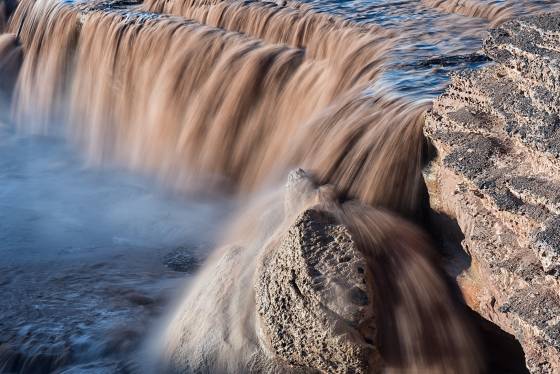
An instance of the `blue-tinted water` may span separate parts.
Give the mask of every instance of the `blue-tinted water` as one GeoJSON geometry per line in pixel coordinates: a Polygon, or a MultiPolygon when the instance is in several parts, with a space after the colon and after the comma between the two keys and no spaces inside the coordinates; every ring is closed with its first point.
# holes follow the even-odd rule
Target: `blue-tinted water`
{"type": "Polygon", "coordinates": [[[497,20],[463,16],[469,12],[469,5],[503,6],[511,16],[529,14],[542,11],[560,10],[560,2],[553,0],[467,0],[463,1],[449,0],[442,0],[434,2],[442,6],[434,8],[431,0],[301,0],[317,10],[333,14],[361,23],[375,24],[396,32],[399,39],[393,44],[391,56],[390,68],[384,78],[383,85],[394,89],[401,95],[409,97],[413,100],[432,99],[443,91],[452,73],[467,68],[476,68],[485,63],[481,50],[482,42],[488,29],[495,26],[497,20]],[[446,5],[455,3],[464,4],[453,12],[444,11],[446,5]]]}
{"type": "Polygon", "coordinates": [[[27,372],[49,372],[58,366],[80,372],[89,367],[94,372],[113,372],[125,367],[130,354],[136,350],[150,323],[160,314],[171,293],[181,289],[186,277],[207,254],[231,206],[227,201],[218,197],[203,199],[176,196],[148,180],[119,170],[87,168],[74,151],[60,140],[46,137],[19,136],[5,126],[0,128],[0,329],[0,372],[9,372],[10,367],[27,372]]]}

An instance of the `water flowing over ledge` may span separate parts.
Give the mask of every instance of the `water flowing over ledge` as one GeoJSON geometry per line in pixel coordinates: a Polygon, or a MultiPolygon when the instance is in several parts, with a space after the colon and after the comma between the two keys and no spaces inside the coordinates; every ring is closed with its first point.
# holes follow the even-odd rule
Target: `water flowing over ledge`
{"type": "MultiPolygon", "coordinates": [[[[31,131],[48,132],[53,125],[66,124],[65,131],[85,149],[92,163],[114,158],[131,168],[155,174],[167,183],[180,189],[189,184],[189,176],[205,177],[205,185],[220,185],[250,191],[276,180],[294,166],[302,166],[318,175],[322,181],[334,183],[343,194],[357,197],[366,202],[390,207],[407,214],[415,214],[419,194],[422,114],[424,106],[365,92],[382,70],[388,44],[384,32],[364,31],[364,27],[338,26],[336,19],[329,18],[319,24],[320,32],[303,42],[312,44],[304,50],[277,44],[265,44],[261,40],[187,20],[129,9],[120,13],[114,5],[49,1],[21,3],[11,23],[12,31],[18,29],[26,54],[15,96],[16,119],[20,126],[32,126],[31,131]],[[385,153],[383,162],[376,163],[371,156],[385,153]]],[[[306,17],[324,19],[312,13],[306,17]]]]}

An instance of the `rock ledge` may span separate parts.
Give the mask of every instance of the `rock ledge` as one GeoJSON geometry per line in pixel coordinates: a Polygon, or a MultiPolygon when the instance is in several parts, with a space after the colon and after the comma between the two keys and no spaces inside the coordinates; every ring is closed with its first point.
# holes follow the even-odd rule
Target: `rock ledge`
{"type": "MultiPolygon", "coordinates": [[[[462,247],[470,257],[471,265],[457,277],[469,306],[516,337],[524,348],[529,370],[534,373],[548,373],[560,371],[560,102],[560,13],[530,17],[511,21],[492,31],[484,43],[485,53],[496,62],[480,69],[455,75],[449,88],[435,103],[426,120],[425,133],[437,150],[437,156],[426,171],[425,176],[434,210],[455,220],[463,233],[462,247]]],[[[450,241],[448,230],[438,225],[443,240],[450,241]]]]}

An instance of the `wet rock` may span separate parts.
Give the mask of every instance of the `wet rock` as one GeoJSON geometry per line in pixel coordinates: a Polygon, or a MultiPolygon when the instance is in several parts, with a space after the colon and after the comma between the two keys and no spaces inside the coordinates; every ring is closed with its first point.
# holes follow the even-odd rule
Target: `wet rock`
{"type": "Polygon", "coordinates": [[[0,34],[6,31],[8,27],[8,21],[17,6],[17,0],[0,0],[0,34]]]}
{"type": "Polygon", "coordinates": [[[112,330],[109,335],[106,343],[104,349],[104,353],[107,355],[113,355],[116,353],[121,353],[130,352],[140,344],[140,339],[142,332],[140,329],[136,329],[129,327],[121,327],[112,330]]]}
{"type": "MultiPolygon", "coordinates": [[[[524,350],[528,369],[534,373],[560,372],[560,339],[558,317],[560,310],[560,174],[560,14],[550,14],[510,21],[492,32],[484,44],[486,54],[498,63],[455,75],[449,88],[434,104],[426,119],[425,133],[437,150],[437,156],[425,172],[432,208],[440,215],[444,215],[456,221],[462,232],[461,247],[470,256],[471,264],[456,277],[470,307],[517,338],[524,350]]],[[[445,238],[447,234],[442,228],[439,235],[445,238]]]]}
{"type": "Polygon", "coordinates": [[[8,344],[4,343],[5,344],[0,344],[0,372],[4,372],[9,373],[18,371],[23,361],[23,358],[21,354],[13,350],[8,344]]]}
{"type": "Polygon", "coordinates": [[[7,27],[7,14],[6,7],[3,1],[1,2],[0,3],[0,33],[3,33],[4,31],[7,27]]]}
{"type": "Polygon", "coordinates": [[[256,292],[258,319],[262,332],[262,339],[272,354],[292,365],[315,368],[327,373],[367,373],[375,365],[372,360],[375,356],[374,347],[365,341],[374,341],[375,336],[364,336],[359,331],[366,326],[374,326],[373,297],[367,287],[368,283],[364,269],[367,269],[366,261],[354,244],[348,230],[327,213],[311,209],[304,212],[291,227],[277,250],[265,255],[257,271],[256,292]]]}
{"type": "Polygon", "coordinates": [[[291,173],[284,195],[267,204],[265,211],[257,209],[248,215],[251,220],[241,242],[218,249],[201,270],[193,282],[164,335],[165,346],[162,358],[166,370],[173,372],[188,372],[211,373],[215,372],[342,373],[360,373],[381,371],[381,360],[377,348],[371,277],[363,256],[357,249],[347,228],[313,202],[318,192],[329,194],[324,190],[318,190],[309,176],[302,169],[291,173]]]}
{"type": "Polygon", "coordinates": [[[131,292],[127,294],[126,295],[126,299],[132,303],[138,305],[144,306],[154,304],[155,300],[149,297],[138,292],[131,292]]]}
{"type": "Polygon", "coordinates": [[[0,34],[0,100],[10,100],[12,93],[23,59],[23,55],[22,48],[14,34],[0,34]]]}
{"type": "Polygon", "coordinates": [[[14,349],[7,344],[0,344],[0,373],[28,373],[32,374],[51,373],[57,369],[62,367],[68,363],[72,354],[69,348],[60,344],[54,344],[49,347],[42,347],[41,349],[25,354],[14,349]]]}
{"type": "Polygon", "coordinates": [[[165,255],[163,261],[165,266],[174,271],[180,272],[191,273],[195,272],[200,266],[201,262],[195,253],[193,253],[193,248],[185,247],[178,247],[165,255]]]}

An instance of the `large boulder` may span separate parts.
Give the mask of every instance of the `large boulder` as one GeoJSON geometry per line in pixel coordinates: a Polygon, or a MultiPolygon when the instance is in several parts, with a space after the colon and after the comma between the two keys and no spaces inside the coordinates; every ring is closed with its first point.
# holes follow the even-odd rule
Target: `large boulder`
{"type": "Polygon", "coordinates": [[[262,344],[270,354],[294,366],[314,368],[327,373],[365,373],[376,367],[381,368],[379,356],[375,348],[375,323],[372,291],[366,259],[358,250],[347,228],[339,223],[331,214],[315,209],[306,209],[283,237],[277,247],[263,253],[258,265],[256,275],[256,297],[257,319],[262,344]]]}
{"type": "Polygon", "coordinates": [[[287,189],[267,196],[247,209],[227,237],[228,245],[217,251],[194,279],[163,335],[162,361],[170,372],[370,373],[387,372],[477,373],[482,366],[476,336],[464,315],[462,307],[452,295],[438,265],[428,238],[418,228],[393,214],[352,201],[340,203],[331,186],[316,187],[304,171],[298,170],[290,174],[287,189]]]}
{"type": "Polygon", "coordinates": [[[358,250],[348,230],[331,214],[313,205],[318,191],[303,171],[299,170],[291,173],[283,199],[276,194],[269,200],[249,212],[250,221],[243,227],[236,228],[233,244],[220,249],[204,267],[190,288],[164,336],[165,344],[164,361],[170,364],[169,371],[220,372],[287,372],[364,373],[381,369],[381,362],[375,346],[375,328],[372,302],[371,280],[365,258],[358,250]]]}
{"type": "Polygon", "coordinates": [[[438,154],[425,174],[433,209],[440,214],[435,227],[448,245],[459,240],[465,255],[469,260],[454,270],[465,297],[473,309],[517,338],[523,347],[529,370],[535,373],[560,372],[560,229],[560,43],[560,14],[549,14],[510,21],[491,33],[484,44],[486,54],[496,62],[477,70],[460,73],[453,77],[451,86],[435,103],[426,120],[425,132],[434,144],[438,154]],[[442,217],[449,217],[458,224],[463,236],[454,236],[442,217]]]}

